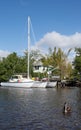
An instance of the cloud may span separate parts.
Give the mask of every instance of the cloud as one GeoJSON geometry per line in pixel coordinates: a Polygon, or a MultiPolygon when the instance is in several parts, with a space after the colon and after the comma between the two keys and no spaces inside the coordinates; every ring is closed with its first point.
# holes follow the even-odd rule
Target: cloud
{"type": "Polygon", "coordinates": [[[81,33],[76,32],[75,34],[71,35],[67,36],[69,35],[63,35],[57,32],[53,31],[54,32],[47,33],[43,36],[44,37],[40,39],[35,45],[35,47],[39,49],[39,50],[43,50],[44,53],[48,52],[48,48],[52,48],[53,49],[55,47],[60,48],[65,51],[67,52],[71,47],[73,51],[72,52],[70,56],[69,55],[70,59],[73,59],[75,55],[74,51],[75,47],[81,47],[81,33]]]}
{"type": "Polygon", "coordinates": [[[59,33],[55,32],[52,32],[45,34],[44,37],[39,40],[36,44],[36,45],[38,48],[48,46],[49,47],[53,47],[51,48],[55,47],[59,47],[65,49],[70,48],[81,47],[81,33],[76,32],[75,34],[69,36],[63,35],[62,35],[59,33]]]}
{"type": "MultiPolygon", "coordinates": [[[[81,47],[81,33],[76,32],[75,34],[69,35],[63,35],[57,32],[53,31],[54,32],[49,32],[44,35],[40,40],[36,42],[34,46],[31,46],[31,49],[37,50],[35,49],[40,50],[41,53],[46,54],[50,51],[47,50],[50,48],[54,49],[54,47],[61,48],[66,54],[71,47],[72,49],[71,53],[70,51],[69,59],[72,60],[75,56],[74,50],[76,46],[77,48],[80,47],[81,47]]],[[[7,57],[10,53],[9,51],[0,50],[0,57],[7,57]]]]}
{"type": "Polygon", "coordinates": [[[0,50],[0,58],[5,57],[7,57],[10,53],[11,52],[7,51],[0,50]]]}

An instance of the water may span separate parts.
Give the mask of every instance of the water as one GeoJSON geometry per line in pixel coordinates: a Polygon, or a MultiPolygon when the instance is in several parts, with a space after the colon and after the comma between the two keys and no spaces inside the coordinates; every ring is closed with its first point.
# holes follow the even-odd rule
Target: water
{"type": "Polygon", "coordinates": [[[0,130],[81,130],[81,88],[76,88],[59,88],[58,89],[54,88],[50,88],[44,89],[45,88],[40,89],[36,88],[29,89],[15,88],[0,88],[0,130]],[[71,114],[65,115],[62,112],[63,105],[65,101],[69,102],[72,108],[72,110],[71,114]]]}

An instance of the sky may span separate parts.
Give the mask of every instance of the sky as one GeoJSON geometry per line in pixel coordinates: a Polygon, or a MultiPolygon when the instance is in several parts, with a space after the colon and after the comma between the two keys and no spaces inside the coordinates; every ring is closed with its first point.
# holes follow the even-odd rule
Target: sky
{"type": "Polygon", "coordinates": [[[42,53],[46,53],[48,52],[48,48],[52,48],[53,49],[55,47],[60,48],[66,53],[71,47],[72,49],[72,50],[69,57],[71,60],[75,56],[74,52],[74,48],[77,47],[81,47],[81,0],[0,0],[0,57],[5,57],[9,54],[15,52],[19,55],[23,55],[23,51],[27,49],[28,38],[27,34],[28,30],[28,16],[30,16],[32,27],[31,32],[32,30],[32,36],[34,40],[32,40],[31,44],[32,48],[38,48],[42,53]]]}

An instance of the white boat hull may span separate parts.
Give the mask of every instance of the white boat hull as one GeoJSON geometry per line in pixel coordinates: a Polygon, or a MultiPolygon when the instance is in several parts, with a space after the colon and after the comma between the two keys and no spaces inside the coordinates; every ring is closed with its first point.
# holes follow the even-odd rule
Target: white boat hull
{"type": "Polygon", "coordinates": [[[24,88],[46,88],[47,84],[47,82],[37,81],[31,81],[27,82],[1,82],[1,86],[4,87],[11,87],[22,88],[26,87],[24,88]]]}
{"type": "Polygon", "coordinates": [[[1,85],[3,87],[11,87],[22,88],[26,87],[24,88],[46,88],[50,87],[51,88],[56,87],[57,83],[57,81],[53,82],[49,82],[45,81],[47,82],[40,81],[36,81],[30,80],[31,81],[23,82],[1,82],[0,86],[1,85]]]}
{"type": "Polygon", "coordinates": [[[50,88],[55,87],[57,86],[57,81],[53,81],[55,82],[49,82],[47,83],[47,87],[52,87],[50,88]]]}
{"type": "Polygon", "coordinates": [[[33,85],[33,87],[38,88],[46,88],[47,86],[47,82],[39,81],[35,81],[33,85]]]}

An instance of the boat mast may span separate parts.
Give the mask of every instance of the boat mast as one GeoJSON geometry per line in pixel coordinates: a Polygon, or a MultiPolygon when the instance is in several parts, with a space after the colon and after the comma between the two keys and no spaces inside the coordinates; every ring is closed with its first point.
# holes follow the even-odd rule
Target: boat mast
{"type": "Polygon", "coordinates": [[[28,72],[27,78],[29,78],[29,63],[30,51],[30,17],[28,15],[28,67],[27,74],[28,72]]]}

